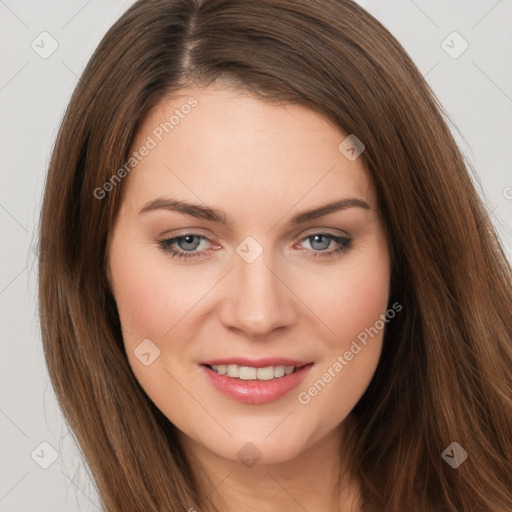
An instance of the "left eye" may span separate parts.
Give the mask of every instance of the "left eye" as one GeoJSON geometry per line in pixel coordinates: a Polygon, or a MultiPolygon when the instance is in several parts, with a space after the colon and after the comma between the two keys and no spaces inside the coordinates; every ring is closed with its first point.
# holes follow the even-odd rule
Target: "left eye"
{"type": "Polygon", "coordinates": [[[310,245],[313,249],[312,250],[306,249],[314,258],[318,258],[318,257],[326,259],[338,257],[350,250],[352,243],[352,238],[340,236],[328,233],[314,233],[303,238],[301,242],[308,240],[310,245]],[[331,250],[327,250],[333,241],[338,246],[331,250]]]}
{"type": "MultiPolygon", "coordinates": [[[[158,244],[163,253],[170,254],[173,258],[184,259],[201,257],[209,250],[207,249],[196,251],[202,241],[209,241],[205,236],[194,234],[187,234],[176,237],[159,241],[158,244]]],[[[315,233],[307,236],[301,240],[301,243],[308,240],[312,249],[305,249],[314,257],[328,258],[340,253],[348,251],[351,247],[352,239],[327,233],[315,233]],[[331,250],[327,250],[331,245],[333,241],[339,246],[331,250]]]]}
{"type": "Polygon", "coordinates": [[[207,240],[207,238],[201,235],[191,234],[185,235],[159,241],[158,243],[163,252],[177,258],[186,258],[197,257],[202,251],[195,253],[194,252],[200,244],[202,240],[207,240]],[[175,250],[175,246],[179,246],[179,250],[175,250]]]}

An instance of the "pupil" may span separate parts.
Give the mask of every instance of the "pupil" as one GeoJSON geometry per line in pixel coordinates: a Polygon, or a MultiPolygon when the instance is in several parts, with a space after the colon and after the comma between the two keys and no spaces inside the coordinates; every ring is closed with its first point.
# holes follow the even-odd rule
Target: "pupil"
{"type": "Polygon", "coordinates": [[[330,241],[330,239],[329,238],[324,236],[325,235],[314,235],[313,238],[312,247],[315,248],[314,243],[318,242],[324,247],[316,247],[316,249],[323,250],[327,249],[329,245],[330,241]],[[322,239],[326,239],[325,240],[322,244],[322,239]]]}
{"type": "Polygon", "coordinates": [[[194,235],[189,235],[183,237],[178,241],[181,249],[186,250],[192,250],[196,249],[199,244],[199,238],[194,235]],[[181,246],[183,241],[187,244],[192,244],[192,247],[188,246],[184,247],[181,246]],[[195,244],[191,241],[195,238],[197,238],[197,240],[195,244]]]}

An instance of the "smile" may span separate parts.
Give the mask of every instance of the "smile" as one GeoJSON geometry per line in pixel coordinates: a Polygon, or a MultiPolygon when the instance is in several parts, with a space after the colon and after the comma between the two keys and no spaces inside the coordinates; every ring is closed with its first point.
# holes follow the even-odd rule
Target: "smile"
{"type": "MultiPolygon", "coordinates": [[[[270,364],[261,361],[252,365],[246,364],[235,364],[231,362],[224,364],[212,364],[204,363],[200,365],[210,385],[224,395],[231,399],[248,404],[261,404],[275,401],[283,397],[299,386],[310,370],[314,363],[296,362],[296,364],[270,364]]],[[[289,360],[285,363],[294,363],[289,360]]]]}
{"type": "Polygon", "coordinates": [[[241,366],[234,364],[228,365],[215,365],[209,366],[209,368],[221,375],[226,375],[229,377],[245,380],[263,380],[268,381],[277,378],[281,378],[294,372],[296,368],[295,366],[286,366],[282,365],[274,366],[268,366],[260,368],[245,366],[241,366]]]}

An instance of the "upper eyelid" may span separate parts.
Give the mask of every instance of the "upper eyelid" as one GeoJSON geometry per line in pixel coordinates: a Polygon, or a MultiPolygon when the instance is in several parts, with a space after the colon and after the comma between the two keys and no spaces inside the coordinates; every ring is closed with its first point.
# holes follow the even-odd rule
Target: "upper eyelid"
{"type": "MultiPolygon", "coordinates": [[[[316,234],[325,234],[339,237],[352,238],[351,234],[344,230],[331,228],[311,228],[311,230],[307,230],[305,234],[300,236],[300,240],[307,238],[316,234]]],[[[167,240],[180,238],[193,235],[199,237],[207,239],[211,241],[210,237],[199,232],[195,232],[193,227],[188,230],[171,236],[162,235],[161,240],[167,240]]],[[[300,235],[294,235],[292,238],[295,239],[300,235]]]]}

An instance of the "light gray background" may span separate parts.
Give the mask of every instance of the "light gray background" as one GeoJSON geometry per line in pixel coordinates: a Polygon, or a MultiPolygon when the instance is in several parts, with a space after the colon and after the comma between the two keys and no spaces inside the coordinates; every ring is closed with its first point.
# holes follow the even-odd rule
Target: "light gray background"
{"type": "MultiPolygon", "coordinates": [[[[56,403],[43,359],[37,314],[37,260],[33,248],[37,238],[36,230],[47,163],[62,115],[79,75],[102,36],[132,1],[108,0],[0,0],[0,224],[3,236],[0,281],[1,346],[0,363],[1,394],[0,399],[0,511],[98,511],[99,507],[94,487],[56,403]],[[45,60],[31,48],[32,40],[42,46],[40,34],[46,30],[58,43],[58,49],[45,60]],[[49,443],[55,451],[56,460],[45,470],[41,466],[52,462],[52,450],[41,442],[49,443]]],[[[382,22],[405,47],[429,82],[462,135],[452,128],[457,141],[478,172],[488,207],[508,254],[512,253],[512,0],[360,0],[361,4],[382,22]],[[440,45],[455,30],[469,43],[469,48],[457,58],[452,58],[440,45]]],[[[445,44],[457,52],[462,42],[451,36],[445,44]]]]}

